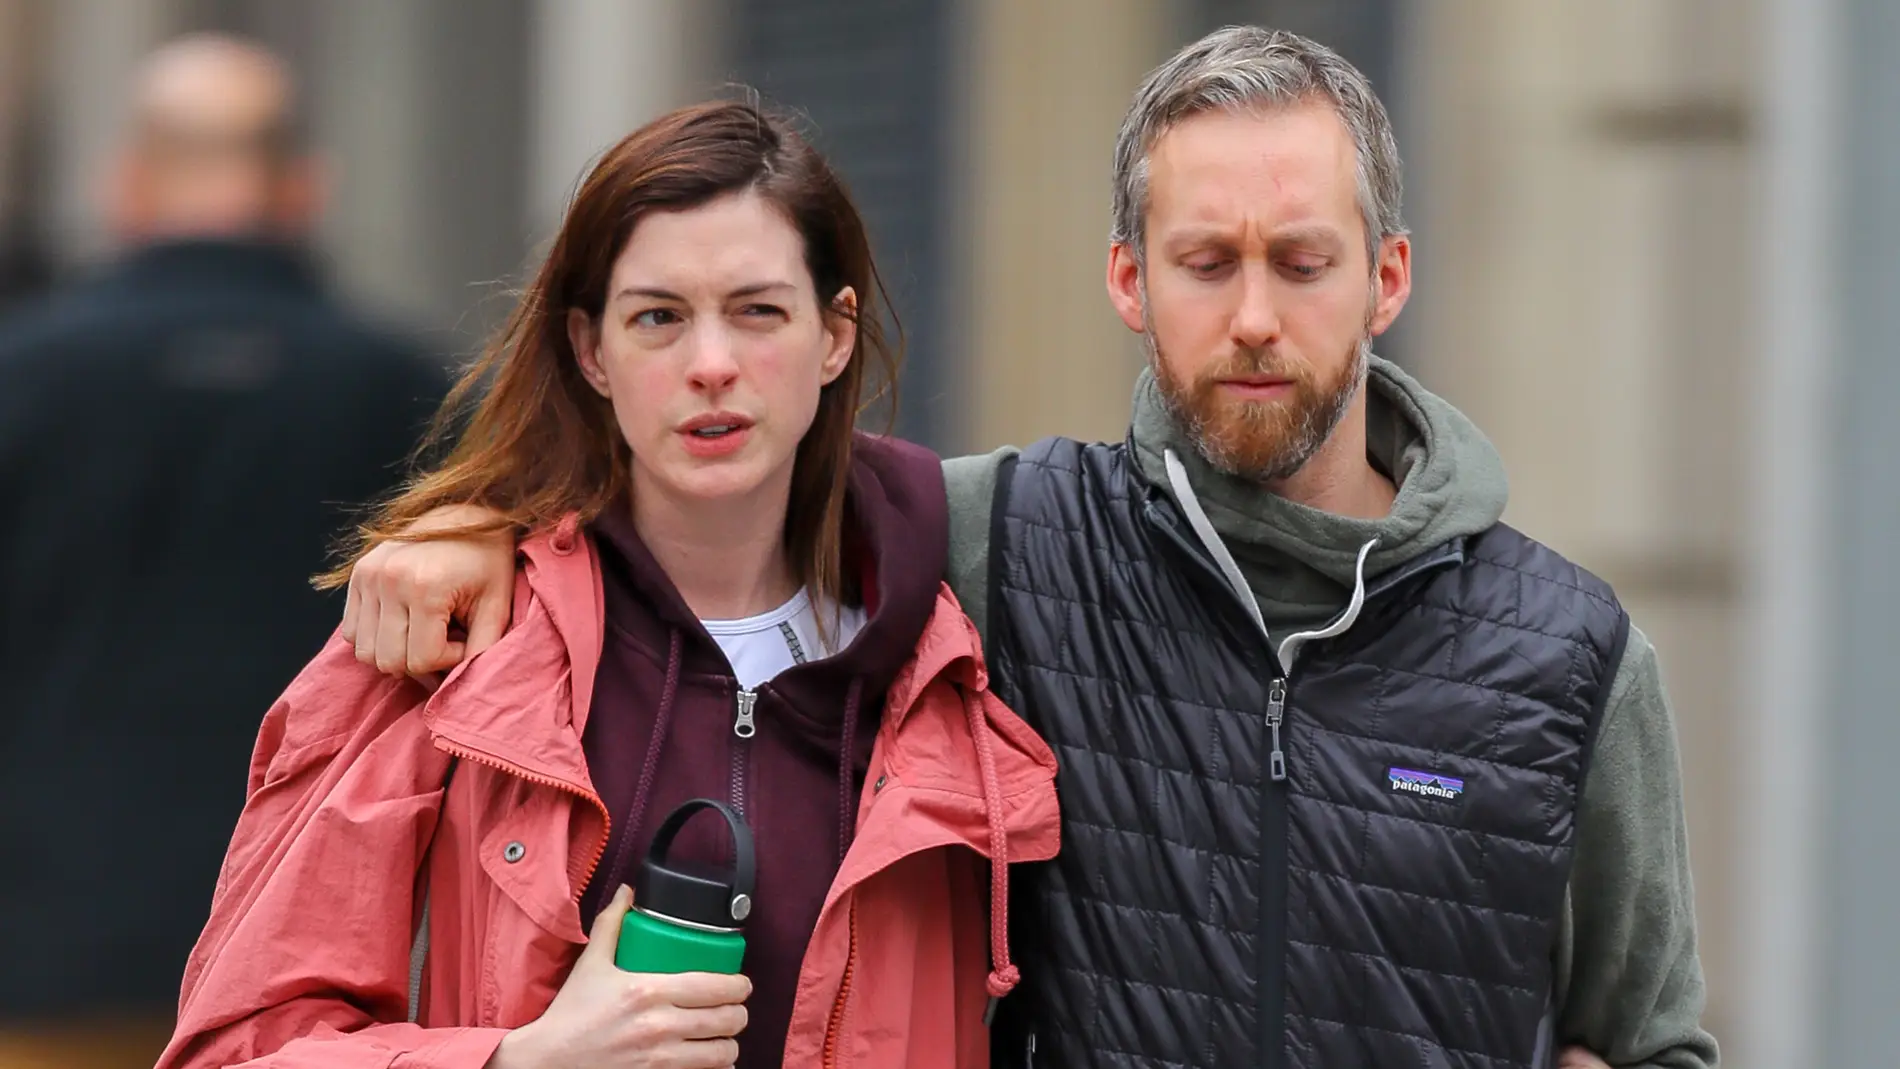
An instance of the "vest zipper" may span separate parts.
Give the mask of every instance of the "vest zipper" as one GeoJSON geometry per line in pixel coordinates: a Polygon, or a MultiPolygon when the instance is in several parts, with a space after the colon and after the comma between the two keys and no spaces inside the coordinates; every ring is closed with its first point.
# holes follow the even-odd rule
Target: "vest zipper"
{"type": "Polygon", "coordinates": [[[1266,721],[1271,733],[1271,749],[1269,763],[1270,779],[1275,782],[1285,781],[1287,777],[1285,758],[1280,734],[1285,712],[1287,691],[1285,678],[1275,678],[1270,685],[1266,721]]]}
{"type": "MultiPolygon", "coordinates": [[[[1258,895],[1260,902],[1260,939],[1256,971],[1256,1003],[1258,1019],[1258,1064],[1265,1069],[1285,1069],[1285,986],[1288,814],[1286,759],[1281,740],[1288,698],[1289,674],[1281,665],[1269,634],[1257,627],[1273,676],[1270,682],[1266,720],[1269,731],[1267,760],[1268,778],[1261,784],[1262,818],[1258,895]]],[[[1150,504],[1151,519],[1229,597],[1251,624],[1257,623],[1223,573],[1186,539],[1177,526],[1150,504]]]]}
{"type": "Polygon", "coordinates": [[[755,710],[757,695],[755,691],[740,686],[736,693],[736,706],[733,732],[737,740],[731,746],[731,756],[729,772],[729,800],[735,812],[742,817],[746,815],[747,767],[750,748],[749,740],[756,734],[755,710]]]}
{"type": "MultiPolygon", "coordinates": [[[[1285,1016],[1286,922],[1288,887],[1289,792],[1286,758],[1281,739],[1289,698],[1291,665],[1283,665],[1269,634],[1219,567],[1212,562],[1179,529],[1176,521],[1151,500],[1145,510],[1151,523],[1165,532],[1180,550],[1237,604],[1249,621],[1257,625],[1274,673],[1270,682],[1266,720],[1269,731],[1268,778],[1262,785],[1262,845],[1259,892],[1262,916],[1257,995],[1260,1064],[1269,1069],[1283,1069],[1286,1063],[1285,1016]]],[[[1464,561],[1463,547],[1455,545],[1413,561],[1366,588],[1362,574],[1370,546],[1360,548],[1360,606],[1418,574],[1464,561]]]]}
{"type": "MultiPolygon", "coordinates": [[[[1269,780],[1262,784],[1262,857],[1259,878],[1261,913],[1262,949],[1258,965],[1257,1000],[1260,1024],[1260,1064],[1267,1069],[1282,1069],[1285,1064],[1285,962],[1287,949],[1286,924],[1288,885],[1287,853],[1289,825],[1288,790],[1285,756],[1281,746],[1280,731],[1285,714],[1288,686],[1285,674],[1277,675],[1270,684],[1267,720],[1270,731],[1269,780]]],[[[1274,654],[1275,670],[1281,670],[1274,654]]]]}

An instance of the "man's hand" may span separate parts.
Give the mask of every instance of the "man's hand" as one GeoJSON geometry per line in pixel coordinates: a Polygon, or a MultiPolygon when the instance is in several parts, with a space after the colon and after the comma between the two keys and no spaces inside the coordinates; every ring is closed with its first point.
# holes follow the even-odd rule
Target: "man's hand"
{"type": "Polygon", "coordinates": [[[613,961],[624,917],[631,904],[632,893],[623,885],[596,919],[587,944],[559,993],[541,1018],[506,1035],[484,1069],[569,1069],[580,1066],[613,1066],[622,1069],[721,1069],[735,1065],[739,1052],[736,1038],[748,1022],[744,1002],[752,987],[745,977],[704,973],[634,974],[620,970],[613,961]]]}
{"type": "MultiPolygon", "coordinates": [[[[358,660],[389,674],[420,677],[447,670],[493,645],[505,632],[511,615],[515,575],[514,537],[504,529],[488,535],[418,542],[386,542],[371,551],[352,569],[341,632],[354,646],[358,660]],[[465,642],[450,639],[451,622],[463,624],[467,633],[465,642]]],[[[430,513],[409,528],[415,532],[461,527],[494,515],[476,506],[445,506],[430,513]]]]}
{"type": "Polygon", "coordinates": [[[1585,1048],[1572,1046],[1561,1050],[1555,1069],[1611,1069],[1609,1064],[1585,1048]]]}

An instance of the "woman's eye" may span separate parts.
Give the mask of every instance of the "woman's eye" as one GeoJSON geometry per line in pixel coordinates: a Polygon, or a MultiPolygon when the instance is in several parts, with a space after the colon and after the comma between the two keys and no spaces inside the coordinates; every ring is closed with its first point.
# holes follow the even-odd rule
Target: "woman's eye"
{"type": "Polygon", "coordinates": [[[740,314],[749,318],[784,318],[785,314],[780,307],[764,304],[750,304],[740,308],[740,314]]]}
{"type": "Polygon", "coordinates": [[[632,321],[636,326],[654,328],[672,325],[682,321],[677,313],[669,309],[657,308],[644,311],[636,315],[632,321]]]}

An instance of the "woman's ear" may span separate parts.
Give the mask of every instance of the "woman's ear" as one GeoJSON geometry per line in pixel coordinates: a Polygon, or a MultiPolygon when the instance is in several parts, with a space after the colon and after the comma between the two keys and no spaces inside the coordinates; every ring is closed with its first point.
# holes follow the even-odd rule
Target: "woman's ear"
{"type": "Polygon", "coordinates": [[[828,348],[822,367],[822,381],[828,385],[844,372],[848,366],[857,340],[857,326],[858,302],[854,289],[848,286],[840,290],[825,313],[824,318],[828,348]]]}
{"type": "Polygon", "coordinates": [[[567,330],[570,343],[583,376],[597,393],[604,398],[610,397],[609,383],[600,359],[600,333],[597,322],[580,309],[572,308],[567,311],[567,330]]]}

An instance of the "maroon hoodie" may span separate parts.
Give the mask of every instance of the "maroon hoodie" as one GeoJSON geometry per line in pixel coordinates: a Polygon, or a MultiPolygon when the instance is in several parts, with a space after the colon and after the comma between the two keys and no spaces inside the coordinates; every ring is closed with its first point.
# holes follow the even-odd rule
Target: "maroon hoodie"
{"type": "MultiPolygon", "coordinates": [[[[752,828],[757,846],[757,896],[746,926],[745,972],[755,983],[738,1065],[744,1069],[779,1066],[804,952],[852,832],[858,796],[890,682],[911,655],[930,615],[947,562],[948,512],[939,459],[921,446],[859,434],[855,439],[846,506],[847,545],[857,547],[844,565],[864,577],[867,624],[837,656],[792,667],[756,689],[756,735],[742,740],[734,732],[738,686],[728,662],[633,529],[630,509],[613,508],[590,528],[601,560],[607,626],[592,704],[583,739],[589,774],[613,821],[606,850],[580,904],[585,927],[620,883],[632,884],[655,829],[675,806],[697,796],[734,803],[752,828]]],[[[729,855],[722,822],[702,814],[673,843],[672,858],[718,864],[729,855]]]]}

